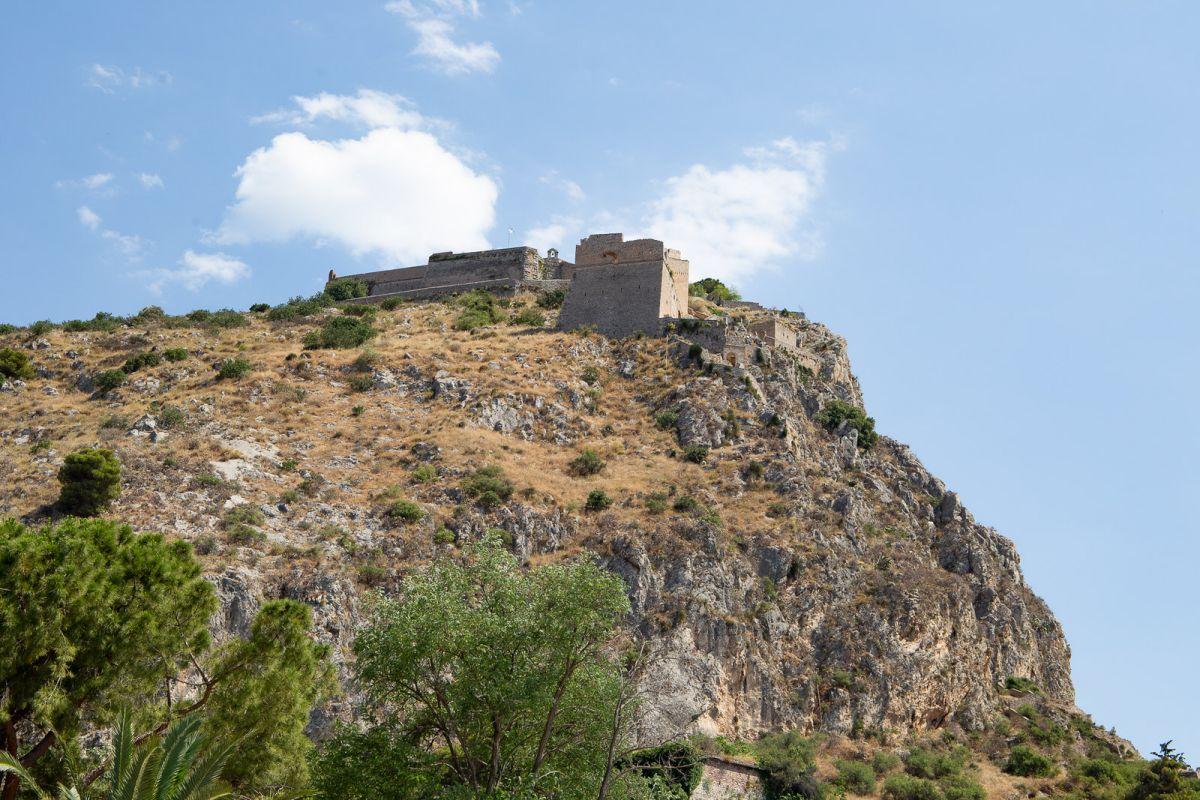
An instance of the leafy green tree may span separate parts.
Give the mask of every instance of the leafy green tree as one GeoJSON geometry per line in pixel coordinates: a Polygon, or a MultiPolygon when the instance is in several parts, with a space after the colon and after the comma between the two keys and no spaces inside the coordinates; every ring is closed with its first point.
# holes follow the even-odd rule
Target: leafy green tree
{"type": "Polygon", "coordinates": [[[1183,754],[1171,748],[1172,741],[1168,740],[1162,744],[1130,793],[1130,800],[1200,800],[1200,781],[1188,775],[1189,768],[1183,754]]]}
{"type": "MultiPolygon", "coordinates": [[[[215,608],[215,598],[186,542],[167,542],[159,534],[135,534],[129,527],[102,520],[71,519],[35,530],[12,520],[0,524],[0,655],[0,723],[4,731],[4,750],[29,769],[63,737],[73,737],[84,718],[99,725],[110,721],[124,704],[150,701],[194,654],[203,652],[210,642],[206,621],[215,608]]],[[[5,783],[4,800],[15,798],[18,783],[11,775],[5,783]]]]}
{"type": "Polygon", "coordinates": [[[365,282],[349,278],[337,278],[328,282],[323,290],[325,294],[337,301],[344,301],[367,296],[368,288],[365,282]]]}
{"type": "Polygon", "coordinates": [[[719,280],[714,278],[706,278],[689,284],[689,295],[704,297],[714,302],[721,303],[740,300],[741,296],[736,289],[727,286],[719,280]]]}
{"type": "MultiPolygon", "coordinates": [[[[134,735],[130,712],[126,710],[120,714],[102,796],[106,800],[213,800],[232,794],[218,783],[223,767],[232,750],[231,746],[214,746],[200,734],[200,718],[186,717],[174,723],[161,741],[143,742],[141,748],[134,735]]],[[[7,772],[18,777],[28,785],[40,800],[49,800],[50,795],[38,787],[31,774],[21,766],[20,762],[6,753],[0,753],[0,772],[7,772]]],[[[57,797],[61,800],[80,800],[79,788],[60,785],[57,797]]]]}
{"type": "Polygon", "coordinates": [[[875,430],[875,421],[873,417],[868,417],[863,409],[850,403],[835,399],[826,404],[814,417],[817,422],[832,431],[840,427],[843,422],[858,432],[857,445],[860,449],[869,450],[875,445],[878,439],[878,434],[875,430]]]}
{"type": "Polygon", "coordinates": [[[365,730],[342,729],[317,761],[315,784],[327,800],[354,800],[370,798],[491,798],[507,792],[516,797],[594,798],[612,761],[615,719],[622,691],[620,664],[607,653],[620,621],[630,608],[620,578],[590,563],[544,566],[524,571],[494,536],[468,548],[463,561],[445,557],[406,580],[398,599],[381,599],[354,644],[358,682],[365,693],[373,724],[365,730]]]}
{"type": "Polygon", "coordinates": [[[9,378],[27,380],[35,376],[34,367],[26,354],[9,347],[2,347],[0,351],[0,383],[3,383],[3,378],[9,378]]]}
{"type": "Polygon", "coordinates": [[[120,495],[120,465],[112,451],[105,449],[83,449],[67,455],[58,473],[58,480],[61,486],[58,504],[63,511],[78,516],[92,516],[100,512],[120,495]]]}
{"type": "MultiPolygon", "coordinates": [[[[228,778],[240,786],[304,785],[309,745],[302,733],[313,705],[333,684],[326,649],[309,640],[310,610],[294,600],[265,603],[254,621],[248,639],[233,640],[210,654],[207,622],[217,605],[214,593],[186,542],[167,542],[160,534],[140,534],[108,520],[71,519],[35,530],[12,520],[0,524],[0,645],[0,720],[6,754],[25,769],[37,773],[40,761],[57,745],[69,753],[82,724],[101,728],[111,724],[123,707],[136,708],[132,724],[145,731],[134,738],[138,745],[166,732],[176,718],[196,714],[211,735],[223,741],[244,740],[226,766],[228,778]]],[[[6,779],[2,800],[14,800],[18,789],[16,773],[6,779]]],[[[85,790],[104,775],[106,764],[88,772],[81,784],[85,790]]]]}
{"type": "Polygon", "coordinates": [[[304,731],[312,707],[333,692],[335,680],[327,646],[318,644],[311,639],[311,608],[296,601],[278,600],[265,603],[256,616],[247,639],[235,639],[216,651],[209,679],[215,687],[203,709],[206,731],[217,741],[241,740],[229,759],[224,775],[238,787],[260,789],[272,786],[302,787],[308,784],[308,759],[312,746],[304,731]]]}

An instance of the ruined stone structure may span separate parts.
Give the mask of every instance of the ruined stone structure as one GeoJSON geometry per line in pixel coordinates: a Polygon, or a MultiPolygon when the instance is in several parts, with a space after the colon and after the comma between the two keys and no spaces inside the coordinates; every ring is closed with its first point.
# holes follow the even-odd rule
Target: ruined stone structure
{"type": "Polygon", "coordinates": [[[690,800],[762,800],[765,795],[762,773],[757,767],[734,759],[721,756],[710,756],[705,759],[701,781],[692,794],[690,800]]]}
{"type": "Polygon", "coordinates": [[[425,298],[480,289],[512,289],[524,282],[560,279],[565,262],[555,258],[543,260],[532,246],[461,253],[445,252],[431,255],[425,265],[350,275],[341,277],[362,281],[368,286],[368,295],[359,302],[378,302],[391,297],[408,299],[425,298]]]}
{"type": "Polygon", "coordinates": [[[636,334],[661,335],[667,322],[689,317],[687,301],[688,295],[689,266],[678,251],[666,248],[661,241],[650,239],[625,241],[622,233],[589,235],[576,246],[575,264],[564,268],[561,275],[571,281],[559,319],[559,328],[565,330],[587,327],[609,336],[619,337],[636,334]]]}

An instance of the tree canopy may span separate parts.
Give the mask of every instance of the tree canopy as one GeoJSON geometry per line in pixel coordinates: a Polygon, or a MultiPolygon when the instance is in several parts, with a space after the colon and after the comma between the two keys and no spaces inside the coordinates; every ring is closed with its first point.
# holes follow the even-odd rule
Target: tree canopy
{"type": "Polygon", "coordinates": [[[463,560],[446,557],[406,580],[398,599],[380,599],[354,645],[358,682],[366,695],[373,724],[365,730],[344,729],[326,747],[316,769],[316,785],[328,800],[356,800],[370,798],[595,797],[611,758],[610,740],[621,684],[621,668],[609,646],[629,606],[621,579],[589,562],[524,569],[495,539],[489,538],[471,547],[463,560]]]}

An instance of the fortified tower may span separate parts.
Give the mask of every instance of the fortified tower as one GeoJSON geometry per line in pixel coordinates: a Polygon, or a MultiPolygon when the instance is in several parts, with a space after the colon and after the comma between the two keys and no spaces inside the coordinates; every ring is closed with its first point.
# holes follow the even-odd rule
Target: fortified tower
{"type": "Polygon", "coordinates": [[[608,336],[621,337],[639,333],[655,336],[661,334],[666,321],[688,317],[688,263],[677,250],[666,248],[661,240],[639,239],[626,242],[622,233],[591,234],[578,243],[573,267],[564,265],[562,277],[571,281],[559,318],[559,328],[565,331],[587,326],[608,336]]]}

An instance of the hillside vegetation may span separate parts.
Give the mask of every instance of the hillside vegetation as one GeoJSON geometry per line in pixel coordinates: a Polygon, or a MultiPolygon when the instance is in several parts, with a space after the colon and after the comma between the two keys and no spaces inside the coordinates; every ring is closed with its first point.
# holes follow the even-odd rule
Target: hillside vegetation
{"type": "MultiPolygon", "coordinates": [[[[798,318],[799,352],[763,348],[751,367],[733,368],[685,337],[620,339],[554,331],[556,298],[470,296],[445,301],[340,307],[328,296],[173,318],[152,307],[134,316],[4,329],[0,337],[0,515],[36,524],[60,516],[58,475],[69,453],[111,450],[120,468],[119,491],[94,500],[99,515],[191,544],[217,596],[211,631],[218,644],[248,636],[257,611],[282,597],[310,607],[315,638],[328,648],[345,690],[314,715],[309,732],[322,738],[366,700],[351,677],[355,635],[370,619],[369,592],[391,594],[438,558],[455,558],[485,537],[529,567],[593,561],[622,580],[629,607],[627,646],[637,645],[648,668],[638,674],[634,738],[645,746],[688,740],[701,750],[793,768],[809,782],[863,796],[957,798],[1034,796],[1125,797],[1142,769],[1129,745],[1075,709],[1067,643],[1052,613],[1024,582],[1013,543],[974,520],[956,496],[868,417],[841,338],[816,323],[798,318]]],[[[90,455],[77,460],[86,480],[108,463],[90,455]]]]}

